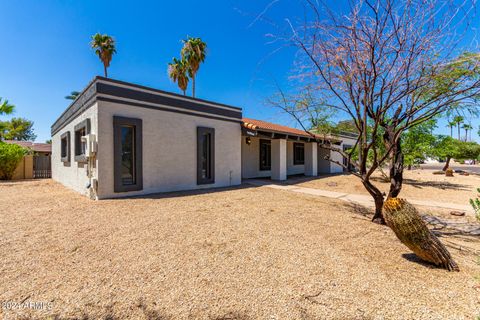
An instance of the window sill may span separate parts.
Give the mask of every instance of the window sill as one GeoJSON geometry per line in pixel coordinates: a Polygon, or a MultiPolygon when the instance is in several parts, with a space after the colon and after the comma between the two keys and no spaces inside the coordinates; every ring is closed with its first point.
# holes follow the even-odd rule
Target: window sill
{"type": "Polygon", "coordinates": [[[75,162],[83,163],[87,163],[88,159],[85,155],[76,155],[74,158],[75,162]]]}

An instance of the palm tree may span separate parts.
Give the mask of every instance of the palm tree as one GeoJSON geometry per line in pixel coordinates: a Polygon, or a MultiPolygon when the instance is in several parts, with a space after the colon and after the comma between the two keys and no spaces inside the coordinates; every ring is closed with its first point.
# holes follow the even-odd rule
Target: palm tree
{"type": "Polygon", "coordinates": [[[205,59],[206,55],[206,51],[207,45],[199,38],[188,37],[187,40],[183,40],[184,45],[181,51],[182,58],[187,62],[188,70],[188,74],[192,81],[192,96],[195,97],[195,79],[201,63],[203,63],[205,59]]]}
{"type": "Polygon", "coordinates": [[[453,139],[453,129],[456,125],[457,124],[453,121],[449,121],[448,124],[449,129],[450,127],[450,135],[453,139]]]}
{"type": "Polygon", "coordinates": [[[453,122],[457,125],[458,133],[458,140],[461,140],[460,135],[461,122],[462,124],[464,120],[464,117],[458,115],[453,118],[453,122]]]}
{"type": "Polygon", "coordinates": [[[71,91],[71,93],[69,95],[65,96],[65,99],[70,100],[76,100],[76,99],[80,94],[80,92],[76,91],[71,91]]]}
{"type": "Polygon", "coordinates": [[[469,140],[468,139],[468,134],[469,130],[471,130],[474,128],[469,124],[463,124],[462,128],[465,130],[465,141],[469,140]]]}
{"type": "Polygon", "coordinates": [[[173,58],[173,60],[168,66],[168,74],[172,81],[178,84],[178,87],[182,90],[184,95],[186,95],[186,90],[188,86],[189,79],[187,73],[187,69],[188,69],[186,61],[182,59],[182,60],[176,59],[178,58],[173,58]]]}
{"type": "Polygon", "coordinates": [[[2,101],[2,99],[0,96],[0,115],[9,115],[13,113],[15,109],[15,106],[9,103],[6,99],[2,101]]]}
{"type": "Polygon", "coordinates": [[[98,33],[92,36],[91,46],[102,62],[104,66],[104,71],[105,77],[108,77],[107,69],[110,65],[113,56],[116,52],[115,45],[115,41],[112,37],[105,34],[103,35],[98,33]]]}

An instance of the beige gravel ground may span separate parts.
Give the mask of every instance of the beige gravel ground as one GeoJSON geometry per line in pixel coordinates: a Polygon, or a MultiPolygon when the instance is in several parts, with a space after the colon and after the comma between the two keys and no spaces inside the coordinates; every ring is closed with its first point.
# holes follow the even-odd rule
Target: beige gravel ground
{"type": "MultiPolygon", "coordinates": [[[[405,170],[404,174],[405,178],[403,187],[400,196],[408,199],[423,200],[429,200],[469,205],[469,198],[474,198],[477,194],[476,189],[480,187],[480,176],[476,175],[464,176],[455,173],[453,177],[447,177],[444,175],[434,175],[432,170],[414,169],[416,170],[405,170]]],[[[318,179],[299,178],[294,180],[290,179],[288,183],[293,183],[300,186],[356,194],[369,194],[361,183],[360,179],[348,174],[344,175],[325,175],[318,179]]],[[[388,193],[390,184],[380,179],[380,174],[375,174],[373,183],[381,190],[388,193]]]]}
{"type": "Polygon", "coordinates": [[[43,319],[48,315],[61,319],[376,319],[474,319],[480,312],[480,269],[473,252],[480,250],[479,238],[450,235],[441,238],[445,241],[455,240],[457,244],[449,249],[461,267],[461,273],[450,273],[421,263],[399,242],[388,228],[371,223],[358,209],[337,201],[265,188],[240,188],[207,193],[180,193],[161,196],[119,200],[91,201],[50,180],[0,183],[0,297],[4,308],[6,302],[51,302],[51,311],[2,309],[4,319],[14,319],[19,317],[43,319]]]}

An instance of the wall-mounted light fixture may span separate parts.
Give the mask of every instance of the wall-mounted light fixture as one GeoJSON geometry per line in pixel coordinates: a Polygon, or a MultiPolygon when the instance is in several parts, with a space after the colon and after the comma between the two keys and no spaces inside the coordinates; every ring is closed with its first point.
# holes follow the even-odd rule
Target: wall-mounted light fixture
{"type": "Polygon", "coordinates": [[[247,145],[250,145],[251,143],[251,138],[250,137],[246,137],[246,140],[245,141],[247,145]]]}

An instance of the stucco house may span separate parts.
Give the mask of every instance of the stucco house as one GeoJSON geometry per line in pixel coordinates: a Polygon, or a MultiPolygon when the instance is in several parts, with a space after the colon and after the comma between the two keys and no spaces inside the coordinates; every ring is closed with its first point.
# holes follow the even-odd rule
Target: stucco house
{"type": "MultiPolygon", "coordinates": [[[[318,147],[316,140],[304,131],[254,119],[243,118],[241,108],[180,95],[117,80],[100,77],[95,77],[77,98],[60,116],[52,126],[52,178],[73,189],[95,199],[121,197],[163,192],[232,186],[241,184],[242,178],[270,177],[276,180],[286,180],[288,175],[299,174],[314,176],[320,173],[342,172],[342,168],[324,159],[331,152],[318,147]]],[[[354,140],[350,137],[328,137],[329,141],[341,147],[354,140]]],[[[343,161],[336,152],[330,155],[343,161]]]]}

